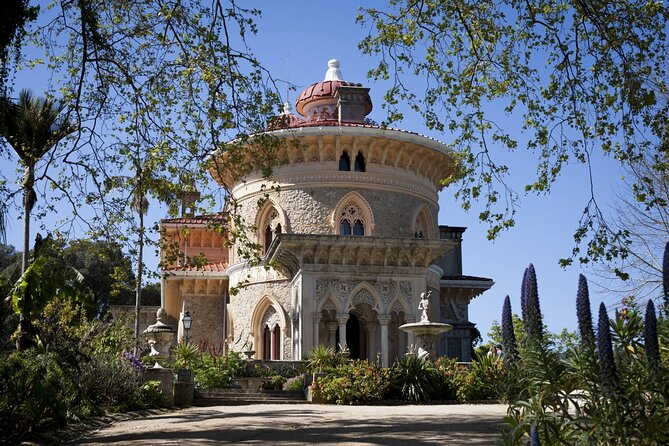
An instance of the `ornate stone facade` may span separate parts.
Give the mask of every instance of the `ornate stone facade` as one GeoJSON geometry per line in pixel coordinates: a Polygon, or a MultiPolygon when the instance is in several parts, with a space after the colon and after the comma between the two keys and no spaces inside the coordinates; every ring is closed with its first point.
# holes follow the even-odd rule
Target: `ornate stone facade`
{"type": "MultiPolygon", "coordinates": [[[[419,293],[433,289],[430,319],[454,324],[455,330],[442,339],[439,352],[468,361],[473,324],[468,320],[467,307],[469,300],[492,286],[490,279],[461,276],[461,228],[446,230],[437,224],[439,190],[458,173],[450,148],[439,142],[417,134],[364,124],[364,117],[372,108],[367,89],[334,78],[309,86],[298,100],[298,110],[305,115],[301,118],[284,111],[284,128],[273,128],[266,133],[277,139],[277,165],[269,181],[256,171],[241,173],[227,169],[225,150],[212,153],[211,176],[231,189],[250,240],[261,246],[263,264],[253,266],[238,256],[237,246],[227,250],[220,231],[217,242],[212,240],[212,221],[228,225],[225,215],[164,220],[163,232],[185,250],[191,237],[209,241],[206,265],[173,264],[165,272],[163,305],[175,323],[187,307],[193,317],[192,339],[206,339],[239,351],[253,348],[258,359],[300,359],[316,345],[347,346],[353,358],[379,359],[386,367],[415,341],[397,327],[417,320],[419,293]],[[238,292],[229,296],[231,287],[238,292]]],[[[248,141],[248,157],[253,156],[255,137],[248,141]]]]}

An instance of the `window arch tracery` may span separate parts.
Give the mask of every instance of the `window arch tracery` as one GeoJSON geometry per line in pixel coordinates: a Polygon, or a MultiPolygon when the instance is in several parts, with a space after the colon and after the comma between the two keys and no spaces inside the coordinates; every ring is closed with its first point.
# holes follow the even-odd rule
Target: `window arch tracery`
{"type": "Polygon", "coordinates": [[[422,204],[416,211],[412,222],[412,231],[415,238],[433,238],[433,228],[434,224],[429,209],[426,204],[422,204]]]}
{"type": "Polygon", "coordinates": [[[274,203],[270,202],[264,206],[257,215],[256,219],[257,235],[258,244],[262,247],[262,253],[266,254],[273,241],[277,236],[285,231],[285,222],[274,203]]]}
{"type": "Polygon", "coordinates": [[[374,225],[374,220],[371,208],[367,202],[361,195],[356,192],[351,192],[341,199],[336,207],[333,216],[333,225],[336,233],[340,235],[361,236],[370,236],[374,225]]]}

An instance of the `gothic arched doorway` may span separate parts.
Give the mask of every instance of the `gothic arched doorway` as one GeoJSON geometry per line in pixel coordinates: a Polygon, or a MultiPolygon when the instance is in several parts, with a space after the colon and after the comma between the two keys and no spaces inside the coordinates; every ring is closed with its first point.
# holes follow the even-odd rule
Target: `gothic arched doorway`
{"type": "Polygon", "coordinates": [[[346,324],[346,345],[348,346],[350,353],[350,359],[363,359],[361,355],[361,350],[360,346],[361,342],[360,337],[360,324],[356,315],[350,312],[349,318],[346,324]]]}

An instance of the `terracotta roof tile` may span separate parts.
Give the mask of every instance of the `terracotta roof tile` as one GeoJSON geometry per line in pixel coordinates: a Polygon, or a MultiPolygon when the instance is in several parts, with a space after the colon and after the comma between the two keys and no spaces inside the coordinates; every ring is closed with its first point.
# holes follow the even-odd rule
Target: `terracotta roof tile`
{"type": "Polygon", "coordinates": [[[192,217],[181,217],[161,219],[161,223],[189,224],[207,224],[213,222],[219,221],[225,224],[227,221],[227,213],[223,212],[219,212],[219,213],[200,215],[192,217]]]}
{"type": "Polygon", "coordinates": [[[181,266],[171,266],[166,268],[165,271],[187,271],[210,272],[223,272],[227,271],[228,263],[226,262],[216,262],[210,263],[202,266],[191,266],[187,265],[181,266]]]}

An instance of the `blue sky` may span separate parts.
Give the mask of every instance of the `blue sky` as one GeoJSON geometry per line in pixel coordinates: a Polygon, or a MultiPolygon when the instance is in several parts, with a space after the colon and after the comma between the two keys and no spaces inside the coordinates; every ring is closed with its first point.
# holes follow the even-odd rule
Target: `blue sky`
{"type": "MultiPolygon", "coordinates": [[[[550,331],[576,328],[575,297],[580,266],[573,266],[563,270],[558,265],[558,259],[569,255],[573,246],[572,235],[589,197],[588,171],[585,165],[571,165],[566,168],[548,196],[524,195],[516,217],[517,225],[493,242],[486,240],[487,227],[477,221],[482,204],[465,213],[453,196],[456,188],[443,190],[440,195],[439,224],[469,227],[464,235],[463,248],[464,274],[489,277],[495,281],[493,288],[471,302],[469,316],[485,337],[493,320],[499,320],[504,296],[510,294],[513,310],[519,313],[519,293],[523,270],[532,262],[537,270],[542,309],[550,331]]],[[[277,78],[303,87],[323,79],[329,58],[341,60],[341,70],[346,81],[361,82],[369,88],[374,107],[370,117],[380,122],[384,117],[381,105],[385,87],[366,79],[366,72],[375,65],[375,60],[361,55],[356,46],[366,33],[355,21],[357,10],[356,2],[246,1],[244,6],[262,8],[263,16],[259,23],[259,35],[249,38],[249,45],[263,65],[277,78]]],[[[606,210],[620,174],[617,163],[607,157],[595,156],[592,161],[595,186],[601,204],[606,210]]],[[[510,183],[518,192],[535,177],[535,158],[525,150],[520,149],[513,153],[494,154],[511,167],[510,183]]],[[[409,114],[399,127],[431,136],[448,143],[448,135],[428,131],[417,116],[409,114]]],[[[44,74],[20,72],[16,80],[17,89],[28,87],[39,93],[44,74]]],[[[9,224],[8,243],[21,246],[21,222],[14,219],[9,224]]],[[[600,295],[590,292],[594,308],[602,299],[609,305],[612,301],[610,295],[600,295]]],[[[154,209],[149,217],[155,221],[164,216],[154,209]]],[[[292,104],[301,89],[290,93],[287,98],[292,104]]],[[[506,123],[513,128],[519,125],[510,117],[506,123]]],[[[364,2],[367,7],[375,3],[382,7],[385,2],[364,2]]],[[[156,258],[149,259],[149,265],[155,265],[156,258]]],[[[47,221],[57,218],[50,214],[47,221]]],[[[33,234],[39,225],[33,224],[33,234]]]]}

